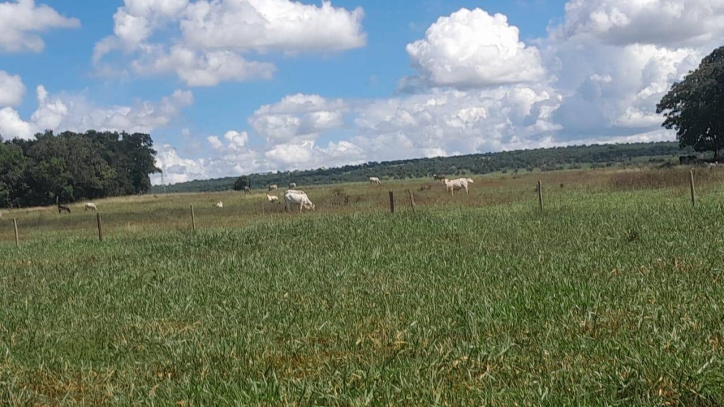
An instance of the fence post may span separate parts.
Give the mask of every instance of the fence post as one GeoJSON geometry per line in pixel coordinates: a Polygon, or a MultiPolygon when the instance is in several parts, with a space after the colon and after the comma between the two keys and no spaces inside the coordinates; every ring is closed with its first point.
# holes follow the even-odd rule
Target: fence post
{"type": "Polygon", "coordinates": [[[98,229],[99,241],[103,241],[102,223],[100,213],[97,213],[97,225],[98,229]]]}
{"type": "Polygon", "coordinates": [[[695,202],[696,200],[695,195],[694,176],[693,170],[690,170],[690,189],[692,206],[695,206],[695,202]]]}
{"type": "Polygon", "coordinates": [[[194,210],[193,205],[190,205],[191,214],[192,226],[192,230],[196,231],[196,226],[194,210]]]}
{"type": "Polygon", "coordinates": [[[16,246],[19,247],[19,237],[17,223],[17,219],[14,218],[13,220],[14,230],[14,234],[15,238],[16,246]]]}
{"type": "Polygon", "coordinates": [[[390,209],[392,214],[393,213],[395,212],[395,207],[393,191],[389,191],[390,209]]]}
{"type": "Polygon", "coordinates": [[[542,187],[542,183],[539,179],[538,184],[538,191],[539,205],[540,211],[543,211],[543,196],[542,187]]]}
{"type": "Polygon", "coordinates": [[[416,205],[414,199],[414,195],[412,191],[410,190],[408,190],[410,199],[410,201],[413,212],[415,212],[415,207],[416,205]]]}

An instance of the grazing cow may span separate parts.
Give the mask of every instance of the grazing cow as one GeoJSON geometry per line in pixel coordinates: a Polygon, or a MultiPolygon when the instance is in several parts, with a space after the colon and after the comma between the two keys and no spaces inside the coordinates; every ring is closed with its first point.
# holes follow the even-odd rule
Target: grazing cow
{"type": "Polygon", "coordinates": [[[297,186],[297,184],[292,182],[292,183],[289,184],[289,189],[295,189],[297,186]]]}
{"type": "Polygon", "coordinates": [[[718,162],[719,161],[717,161],[713,162],[707,163],[707,167],[710,169],[717,167],[719,165],[718,162]]]}
{"type": "Polygon", "coordinates": [[[447,191],[451,192],[451,195],[454,195],[454,191],[464,189],[469,195],[468,184],[475,182],[469,178],[459,178],[461,179],[452,180],[444,179],[443,183],[444,182],[446,186],[447,191]]]}
{"type": "Polygon", "coordinates": [[[271,185],[268,186],[268,191],[277,190],[278,188],[279,187],[275,184],[271,185]]]}
{"type": "Polygon", "coordinates": [[[381,182],[379,178],[377,177],[369,177],[369,181],[371,184],[380,185],[381,185],[381,182]]]}
{"type": "Polygon", "coordinates": [[[271,203],[279,203],[279,198],[277,196],[269,195],[267,194],[268,201],[271,203]]]}
{"type": "Polygon", "coordinates": [[[66,212],[70,214],[71,212],[70,208],[66,206],[59,204],[58,205],[58,210],[59,214],[62,214],[62,212],[66,212]]]}
{"type": "Polygon", "coordinates": [[[247,185],[245,188],[244,186],[244,190],[245,194],[247,194],[251,193],[250,189],[247,185]]]}
{"type": "Polygon", "coordinates": [[[308,197],[303,191],[295,190],[287,190],[284,196],[285,202],[285,210],[291,212],[294,206],[299,206],[298,214],[302,212],[302,208],[309,210],[315,210],[316,206],[311,202],[308,197]]]}
{"type": "Polygon", "coordinates": [[[84,211],[91,210],[96,211],[98,210],[96,205],[93,203],[86,203],[84,206],[84,211]]]}
{"type": "Polygon", "coordinates": [[[217,202],[214,206],[217,208],[223,208],[223,203],[224,202],[221,201],[217,202]]]}

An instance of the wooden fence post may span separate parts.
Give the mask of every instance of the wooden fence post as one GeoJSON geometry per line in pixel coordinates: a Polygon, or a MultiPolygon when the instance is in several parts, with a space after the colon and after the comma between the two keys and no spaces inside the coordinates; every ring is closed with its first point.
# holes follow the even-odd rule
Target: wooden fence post
{"type": "Polygon", "coordinates": [[[395,207],[393,191],[389,191],[390,209],[392,214],[393,213],[395,212],[395,207]]]}
{"type": "Polygon", "coordinates": [[[192,230],[196,231],[196,226],[194,210],[193,205],[190,205],[191,214],[192,226],[192,230]]]}
{"type": "Polygon", "coordinates": [[[100,213],[97,213],[97,225],[98,229],[99,241],[103,241],[102,223],[100,213]]]}
{"type": "Polygon", "coordinates": [[[410,201],[413,212],[415,212],[415,209],[416,205],[414,199],[414,195],[412,191],[410,190],[408,190],[410,199],[410,201]]]}
{"type": "Polygon", "coordinates": [[[13,220],[14,230],[14,234],[15,238],[16,246],[19,247],[19,237],[17,223],[17,219],[14,218],[13,220]]]}
{"type": "Polygon", "coordinates": [[[538,184],[538,188],[539,207],[542,212],[543,210],[543,196],[542,187],[542,183],[539,179],[538,184]]]}
{"type": "Polygon", "coordinates": [[[695,202],[696,200],[695,195],[694,176],[693,170],[690,170],[690,189],[692,206],[695,206],[695,202]]]}

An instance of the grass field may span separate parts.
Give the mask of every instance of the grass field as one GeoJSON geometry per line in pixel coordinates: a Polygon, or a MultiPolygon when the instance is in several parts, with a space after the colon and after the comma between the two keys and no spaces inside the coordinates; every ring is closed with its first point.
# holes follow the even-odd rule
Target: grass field
{"type": "Polygon", "coordinates": [[[69,217],[47,209],[13,210],[0,223],[0,405],[29,405],[420,405],[481,406],[643,405],[724,406],[724,171],[697,170],[698,206],[691,208],[686,170],[611,171],[570,171],[518,176],[476,177],[470,195],[448,196],[441,185],[424,180],[391,183],[380,188],[359,184],[304,189],[317,206],[317,212],[291,215],[264,201],[264,195],[245,196],[238,193],[159,195],[97,201],[104,220],[105,241],[98,242],[94,216],[75,204],[69,217]],[[546,210],[540,214],[534,187],[539,178],[543,180],[546,210]],[[16,249],[9,218],[18,218],[22,243],[16,249]],[[398,212],[389,214],[387,190],[396,192],[398,212]],[[195,205],[198,229],[191,232],[188,205],[195,205]],[[409,208],[407,190],[415,192],[416,210],[409,208]],[[225,209],[211,207],[222,199],[225,209]]]}

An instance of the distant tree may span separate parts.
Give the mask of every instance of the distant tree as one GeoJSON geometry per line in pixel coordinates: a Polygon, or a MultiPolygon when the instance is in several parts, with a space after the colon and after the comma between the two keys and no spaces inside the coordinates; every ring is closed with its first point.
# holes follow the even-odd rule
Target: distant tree
{"type": "Polygon", "coordinates": [[[662,126],[668,129],[676,129],[678,142],[682,148],[689,146],[693,147],[696,152],[713,151],[716,161],[719,157],[719,150],[724,148],[724,95],[724,47],[720,47],[704,58],[698,68],[686,76],[683,81],[673,84],[671,90],[665,95],[657,106],[657,113],[663,113],[665,118],[662,126]]]}
{"type": "Polygon", "coordinates": [[[233,189],[237,191],[242,191],[247,187],[251,188],[250,187],[250,181],[248,176],[242,176],[238,178],[237,179],[233,185],[233,189]]]}

